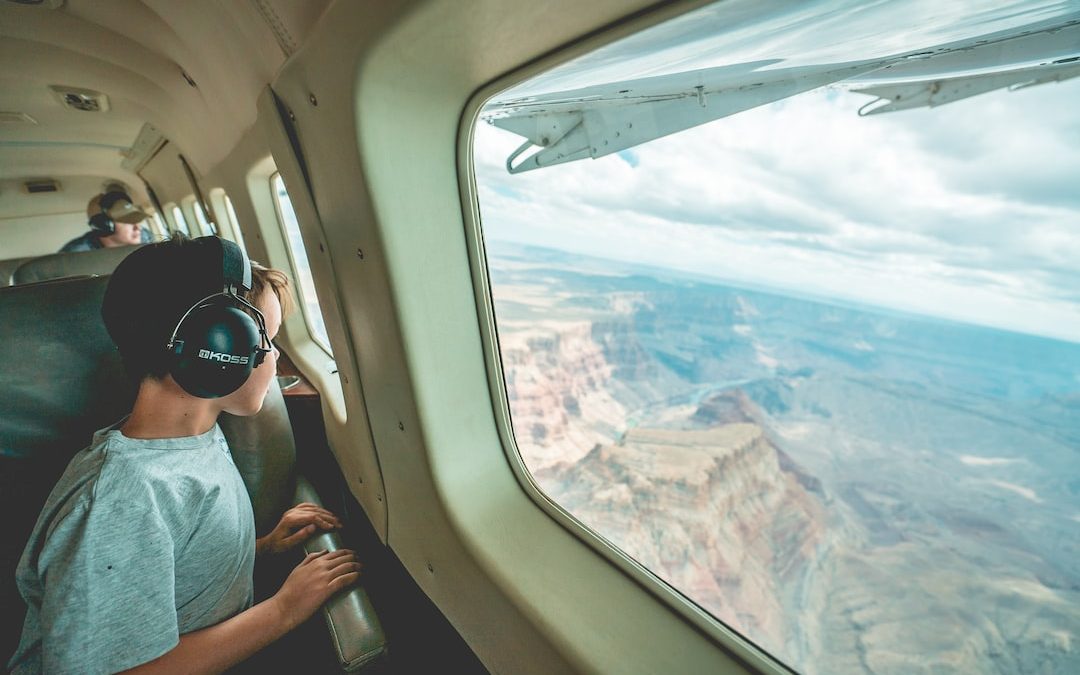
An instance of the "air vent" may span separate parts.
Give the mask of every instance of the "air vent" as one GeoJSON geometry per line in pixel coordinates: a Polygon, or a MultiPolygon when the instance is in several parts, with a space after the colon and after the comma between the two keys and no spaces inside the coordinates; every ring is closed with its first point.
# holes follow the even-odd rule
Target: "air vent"
{"type": "Polygon", "coordinates": [[[55,85],[49,87],[64,107],[83,112],[104,112],[110,109],[107,96],[97,91],[63,86],[55,85]]]}
{"type": "Polygon", "coordinates": [[[28,114],[19,112],[0,111],[0,123],[19,123],[38,124],[37,120],[28,114]]]}
{"type": "Polygon", "coordinates": [[[61,187],[60,183],[53,179],[41,179],[39,180],[33,180],[25,182],[24,187],[25,191],[30,194],[49,193],[58,192],[61,187]]]}

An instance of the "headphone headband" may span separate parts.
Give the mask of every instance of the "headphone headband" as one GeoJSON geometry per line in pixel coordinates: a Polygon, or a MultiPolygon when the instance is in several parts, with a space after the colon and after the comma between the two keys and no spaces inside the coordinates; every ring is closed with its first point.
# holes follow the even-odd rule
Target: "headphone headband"
{"type": "Polygon", "coordinates": [[[109,236],[115,232],[115,224],[109,216],[106,208],[103,204],[104,198],[115,193],[108,193],[99,199],[98,204],[99,211],[89,216],[88,221],[90,228],[109,236]]]}
{"type": "Polygon", "coordinates": [[[219,237],[215,237],[222,249],[223,271],[224,291],[228,293],[228,289],[232,288],[235,296],[237,290],[250,291],[252,286],[251,275],[251,266],[245,251],[237,244],[229,240],[219,237]]]}

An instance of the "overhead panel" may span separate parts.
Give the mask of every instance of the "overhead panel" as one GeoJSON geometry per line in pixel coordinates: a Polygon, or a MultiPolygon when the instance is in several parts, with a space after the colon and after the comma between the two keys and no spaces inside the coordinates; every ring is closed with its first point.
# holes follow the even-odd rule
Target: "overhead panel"
{"type": "Polygon", "coordinates": [[[126,153],[121,165],[123,169],[136,173],[168,142],[161,132],[151,124],[147,123],[143,126],[131,147],[126,153]]]}

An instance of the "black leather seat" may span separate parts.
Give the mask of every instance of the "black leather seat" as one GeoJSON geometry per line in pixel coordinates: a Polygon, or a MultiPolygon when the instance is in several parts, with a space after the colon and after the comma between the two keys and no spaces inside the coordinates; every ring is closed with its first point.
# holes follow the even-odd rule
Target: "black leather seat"
{"type": "Polygon", "coordinates": [[[11,285],[18,285],[76,276],[97,275],[102,276],[111,274],[124,258],[139,247],[139,245],[108,248],[103,248],[90,251],[51,254],[30,259],[15,268],[11,276],[11,285]]]}
{"type": "Polygon", "coordinates": [[[23,257],[0,260],[0,286],[4,286],[11,285],[14,271],[25,262],[32,260],[34,256],[29,257],[23,257]]]}
{"type": "MultiPolygon", "coordinates": [[[[47,495],[72,456],[87,445],[93,432],[116,421],[129,411],[136,391],[124,373],[120,358],[100,319],[100,306],[109,277],[86,277],[0,288],[0,361],[5,365],[0,371],[0,513],[7,515],[7,532],[0,545],[0,646],[0,658],[6,663],[18,643],[25,608],[14,583],[15,567],[47,495]]],[[[259,415],[243,418],[223,414],[219,421],[252,498],[258,534],[266,534],[292,502],[319,500],[306,480],[295,475],[295,447],[288,415],[280,390],[274,383],[259,415]]],[[[352,672],[375,660],[385,649],[385,636],[364,589],[357,588],[329,602],[324,609],[338,661],[346,672],[352,672]]],[[[341,547],[337,534],[325,534],[307,542],[308,550],[341,547]]]]}

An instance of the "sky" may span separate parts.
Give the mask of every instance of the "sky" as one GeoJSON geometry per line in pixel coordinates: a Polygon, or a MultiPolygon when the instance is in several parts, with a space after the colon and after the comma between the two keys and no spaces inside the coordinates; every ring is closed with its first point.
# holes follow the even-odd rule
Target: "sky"
{"type": "MultiPolygon", "coordinates": [[[[510,175],[503,163],[523,139],[483,122],[478,123],[474,150],[483,232],[486,239],[545,246],[583,254],[687,271],[720,279],[790,290],[1080,342],[1080,115],[1080,77],[1066,82],[986,94],[939,107],[860,117],[856,111],[872,98],[835,84],[744,112],[612,155],[510,175]]],[[[680,20],[683,33],[665,24],[657,36],[638,37],[639,45],[619,43],[516,88],[512,95],[656,74],[657,69],[690,69],[773,57],[751,38],[756,29],[750,19],[711,43],[702,17],[680,20]],[[703,57],[697,62],[688,59],[688,41],[703,57]]],[[[931,5],[913,0],[906,5],[912,27],[908,33],[867,42],[863,31],[846,52],[819,32],[811,44],[822,45],[818,57],[796,48],[800,39],[808,45],[806,3],[763,3],[784,9],[767,15],[773,54],[826,64],[847,54],[866,59],[878,52],[970,36],[1019,20],[1009,3],[993,3],[997,13],[956,14],[936,23],[926,17],[931,5]],[[786,43],[774,24],[792,25],[797,35],[786,43]]],[[[821,22],[839,26],[855,21],[877,26],[862,8],[877,5],[892,16],[898,3],[815,2],[821,22]]],[[[1039,3],[1021,22],[1080,7],[1080,3],[1039,3]]],[[[989,3],[973,2],[975,13],[989,3]]],[[[720,4],[738,10],[742,2],[720,4]]]]}

